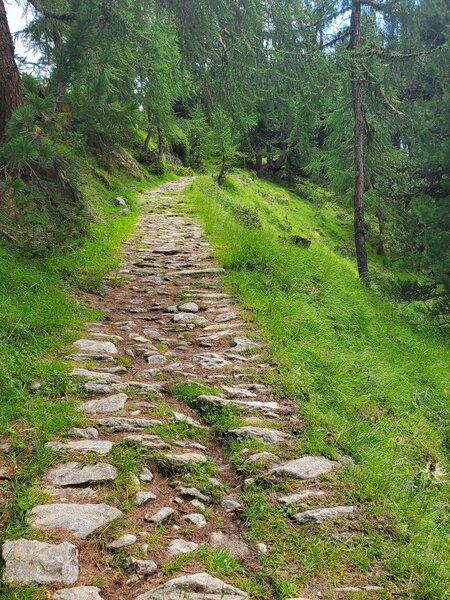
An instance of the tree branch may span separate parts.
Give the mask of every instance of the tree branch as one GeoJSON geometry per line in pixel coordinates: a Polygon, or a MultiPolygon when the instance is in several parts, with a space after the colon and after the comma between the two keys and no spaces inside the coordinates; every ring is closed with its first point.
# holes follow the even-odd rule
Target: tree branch
{"type": "Polygon", "coordinates": [[[70,12],[66,13],[55,13],[46,9],[39,0],[27,0],[29,4],[31,4],[36,11],[40,13],[45,17],[50,19],[54,19],[64,21],[71,21],[75,19],[75,14],[70,12]]]}

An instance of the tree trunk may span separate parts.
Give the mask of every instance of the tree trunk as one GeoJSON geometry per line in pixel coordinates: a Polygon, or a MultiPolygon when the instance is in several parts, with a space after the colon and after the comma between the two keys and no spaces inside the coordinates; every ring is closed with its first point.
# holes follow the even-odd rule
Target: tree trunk
{"type": "Polygon", "coordinates": [[[263,167],[262,158],[261,154],[257,154],[255,155],[256,163],[256,169],[257,175],[258,177],[262,177],[263,173],[263,167]]]}
{"type": "MultiPolygon", "coordinates": [[[[362,80],[359,62],[353,51],[353,63],[351,71],[352,95],[354,118],[354,156],[355,176],[354,199],[354,229],[357,264],[360,278],[368,280],[369,275],[365,243],[366,225],[364,219],[364,116],[362,94],[362,80]]],[[[361,5],[360,0],[352,0],[350,50],[358,51],[361,44],[361,5]]]]}
{"type": "Polygon", "coordinates": [[[158,116],[157,125],[158,149],[158,156],[160,160],[163,160],[164,156],[164,145],[162,128],[161,126],[159,117],[158,116]]]}
{"type": "Polygon", "coordinates": [[[386,256],[387,255],[385,243],[385,228],[384,217],[379,207],[376,207],[375,214],[378,222],[379,230],[379,235],[377,247],[377,253],[382,256],[386,256]]]}
{"type": "Polygon", "coordinates": [[[16,108],[22,105],[24,101],[20,83],[20,78],[14,56],[14,45],[7,19],[4,1],[0,0],[0,139],[3,137],[7,123],[16,108]]]}

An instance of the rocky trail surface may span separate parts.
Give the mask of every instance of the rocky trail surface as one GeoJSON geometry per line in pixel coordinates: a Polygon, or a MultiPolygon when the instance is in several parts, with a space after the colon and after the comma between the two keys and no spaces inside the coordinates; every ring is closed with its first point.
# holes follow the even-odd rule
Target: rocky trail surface
{"type": "MultiPolygon", "coordinates": [[[[211,550],[223,549],[240,560],[248,571],[258,570],[258,556],[269,551],[264,539],[249,541],[246,537],[243,502],[239,493],[252,482],[232,465],[220,439],[211,429],[211,415],[229,405],[240,418],[226,433],[231,438],[261,443],[260,451],[244,450],[244,465],[258,465],[257,476],[270,482],[287,481],[275,502],[298,508],[292,516],[296,525],[352,518],[355,507],[331,505],[321,484],[344,464],[319,456],[305,456],[296,449],[295,432],[298,421],[294,405],[273,396],[263,376],[273,368],[265,362],[261,342],[251,339],[238,309],[220,286],[221,270],[214,261],[200,226],[182,210],[181,190],[191,182],[186,177],[146,193],[142,199],[142,211],[134,236],[124,244],[124,259],[114,285],[109,281],[101,295],[88,295],[87,303],[103,311],[103,321],[87,324],[87,332],[75,343],[69,357],[75,365],[70,375],[82,384],[87,396],[78,406],[86,418],[86,426],[69,429],[66,436],[48,443],[60,458],[39,483],[52,500],[34,507],[26,516],[38,539],[6,540],[2,550],[6,581],[49,585],[50,597],[59,600],[251,600],[253,592],[206,572],[205,560],[211,550]],[[196,384],[195,402],[187,402],[188,391],[196,384]]],[[[336,529],[336,535],[346,536],[346,532],[336,529]]]]}

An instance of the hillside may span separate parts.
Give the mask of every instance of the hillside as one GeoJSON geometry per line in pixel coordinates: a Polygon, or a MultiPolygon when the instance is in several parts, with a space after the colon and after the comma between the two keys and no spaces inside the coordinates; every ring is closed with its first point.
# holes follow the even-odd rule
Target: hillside
{"type": "MultiPolygon", "coordinates": [[[[268,356],[279,368],[269,379],[282,397],[285,393],[296,400],[299,408],[301,449],[305,454],[348,455],[356,464],[335,482],[333,492],[342,504],[362,503],[364,510],[355,535],[344,545],[323,537],[323,532],[290,538],[279,521],[279,510],[261,504],[257,493],[246,521],[255,535],[261,528],[274,544],[274,551],[264,563],[268,573],[276,572],[301,581],[321,577],[338,578],[343,570],[350,569],[358,576],[378,570],[393,583],[391,594],[414,598],[445,598],[449,582],[445,558],[449,551],[446,527],[448,511],[448,364],[449,354],[448,339],[427,320],[420,307],[385,301],[376,287],[368,288],[358,282],[354,259],[344,251],[351,245],[352,221],[330,199],[328,192],[309,184],[318,202],[303,199],[278,186],[243,174],[231,176],[221,190],[205,178],[198,178],[187,195],[190,208],[200,219],[226,272],[225,281],[244,308],[250,324],[268,341],[268,356]],[[312,239],[310,248],[298,247],[285,239],[296,234],[312,239]]],[[[389,275],[388,268],[379,263],[380,280],[389,275]]],[[[232,447],[233,460],[238,464],[243,460],[232,447]]]]}

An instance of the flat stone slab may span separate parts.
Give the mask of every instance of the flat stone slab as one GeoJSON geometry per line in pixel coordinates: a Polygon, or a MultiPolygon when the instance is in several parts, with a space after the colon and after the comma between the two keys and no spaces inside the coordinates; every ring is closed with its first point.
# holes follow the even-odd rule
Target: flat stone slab
{"type": "Polygon", "coordinates": [[[288,441],[293,439],[293,436],[287,433],[271,428],[251,426],[244,426],[230,430],[228,432],[240,438],[243,437],[251,437],[268,444],[274,444],[288,441]]]}
{"type": "Polygon", "coordinates": [[[102,596],[100,595],[101,589],[95,586],[80,586],[71,588],[57,590],[52,596],[53,600],[103,600],[102,596]]]}
{"type": "Polygon", "coordinates": [[[139,431],[148,427],[162,424],[162,421],[155,419],[136,418],[118,417],[111,417],[102,419],[97,422],[101,426],[107,428],[108,432],[112,433],[119,432],[128,432],[139,431]]]}
{"type": "Polygon", "coordinates": [[[230,404],[240,409],[245,412],[261,412],[265,413],[272,412],[279,412],[281,409],[280,405],[276,402],[272,401],[263,402],[259,401],[251,401],[239,400],[232,398],[224,398],[219,396],[209,395],[200,395],[196,400],[218,404],[224,406],[230,404]]]}
{"type": "Polygon", "coordinates": [[[123,409],[128,398],[127,394],[119,393],[104,398],[96,399],[84,402],[79,406],[79,410],[89,413],[94,413],[116,412],[123,409]]]}
{"type": "Polygon", "coordinates": [[[117,375],[110,373],[101,371],[94,371],[82,368],[74,368],[69,374],[70,376],[79,378],[104,384],[120,383],[121,379],[117,375]]]}
{"type": "Polygon", "coordinates": [[[291,460],[276,466],[269,471],[268,475],[284,475],[299,479],[307,479],[314,478],[332,471],[340,465],[336,462],[328,459],[324,457],[307,455],[300,458],[291,460]]]}
{"type": "Polygon", "coordinates": [[[198,326],[203,326],[208,324],[208,320],[204,317],[199,316],[193,313],[182,312],[174,314],[173,319],[174,323],[187,324],[192,324],[198,326]]]}
{"type": "Polygon", "coordinates": [[[135,600],[250,600],[247,593],[213,576],[206,572],[201,572],[195,574],[185,575],[171,580],[147,592],[136,597],[135,600]]]}
{"type": "Polygon", "coordinates": [[[118,549],[124,547],[130,546],[136,543],[137,539],[137,536],[133,534],[124,534],[118,538],[108,545],[108,548],[114,549],[118,549]]]}
{"type": "Polygon", "coordinates": [[[208,353],[197,354],[193,356],[192,360],[200,366],[206,369],[218,369],[227,367],[233,364],[228,360],[221,354],[212,352],[208,353]]]}
{"type": "Polygon", "coordinates": [[[87,453],[91,452],[100,455],[106,455],[113,449],[113,442],[102,440],[73,440],[75,441],[59,442],[47,442],[44,446],[57,450],[63,450],[83,453],[87,453]]]}
{"type": "Polygon", "coordinates": [[[116,354],[119,352],[113,342],[108,341],[104,341],[84,339],[78,339],[73,345],[79,349],[86,352],[102,354],[102,353],[109,354],[116,354]]]}
{"type": "Polygon", "coordinates": [[[83,428],[71,427],[68,432],[69,434],[75,437],[79,437],[85,439],[98,439],[98,430],[93,427],[83,428]]]}
{"type": "Polygon", "coordinates": [[[192,427],[202,428],[203,429],[205,428],[201,423],[189,416],[179,412],[174,411],[172,414],[172,419],[175,421],[184,422],[188,425],[192,427]]]}
{"type": "Polygon", "coordinates": [[[163,507],[152,515],[145,515],[145,521],[155,523],[155,524],[163,522],[167,520],[175,514],[175,510],[169,507],[163,507]]]}
{"type": "Polygon", "coordinates": [[[311,497],[317,497],[324,496],[326,492],[319,490],[304,490],[298,493],[294,493],[279,497],[279,502],[286,504],[293,504],[311,497]]]}
{"type": "Polygon", "coordinates": [[[191,523],[199,528],[204,528],[207,524],[207,523],[206,519],[203,514],[199,513],[191,513],[184,516],[183,515],[183,520],[188,522],[191,523]]]}
{"type": "Polygon", "coordinates": [[[43,529],[67,529],[77,538],[84,539],[97,529],[114,520],[124,515],[120,510],[105,504],[67,504],[49,504],[36,506],[28,512],[28,522],[33,526],[43,529]]]}
{"type": "Polygon", "coordinates": [[[161,462],[165,463],[172,467],[182,467],[186,466],[190,463],[201,464],[207,462],[207,458],[203,454],[192,452],[189,452],[180,454],[170,453],[165,453],[161,458],[161,462]]]}
{"type": "Polygon", "coordinates": [[[183,312],[193,313],[197,313],[200,309],[199,305],[197,303],[193,302],[188,302],[178,305],[178,309],[183,312]]]}
{"type": "Polygon", "coordinates": [[[171,541],[167,551],[169,556],[176,556],[180,554],[186,554],[194,551],[198,549],[199,544],[181,539],[176,539],[171,541]]]}
{"type": "Polygon", "coordinates": [[[298,513],[293,515],[293,519],[300,524],[311,522],[319,523],[345,515],[351,514],[355,511],[355,506],[337,506],[335,507],[313,509],[298,513]]]}
{"type": "Polygon", "coordinates": [[[46,584],[55,583],[72,584],[77,581],[79,574],[78,551],[75,545],[65,542],[58,544],[50,544],[42,542],[22,539],[7,541],[2,545],[2,557],[5,562],[4,579],[10,582],[28,584],[46,584]]]}
{"type": "Polygon", "coordinates": [[[117,469],[112,465],[105,463],[98,463],[91,465],[82,465],[77,462],[70,462],[59,466],[49,471],[47,476],[54,486],[76,486],[96,482],[104,482],[113,481],[117,476],[117,469]]]}

